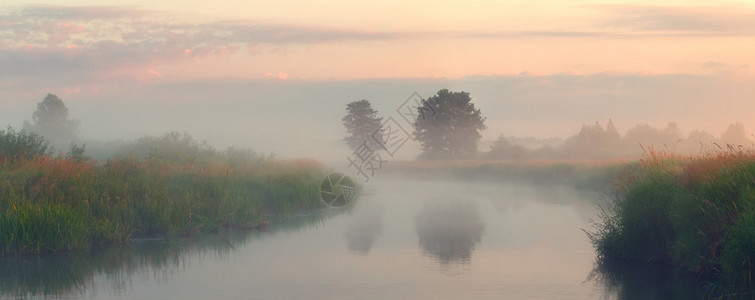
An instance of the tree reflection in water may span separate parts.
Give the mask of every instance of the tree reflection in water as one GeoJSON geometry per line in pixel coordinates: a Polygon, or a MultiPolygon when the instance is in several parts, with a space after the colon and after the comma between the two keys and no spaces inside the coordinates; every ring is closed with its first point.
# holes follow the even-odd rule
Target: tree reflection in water
{"type": "Polygon", "coordinates": [[[382,232],[383,209],[375,204],[369,203],[360,203],[360,205],[351,215],[346,227],[344,234],[347,241],[348,250],[360,254],[368,254],[374,243],[382,232]]]}
{"type": "Polygon", "coordinates": [[[480,242],[485,225],[482,221],[475,205],[471,202],[452,199],[440,199],[426,202],[421,212],[415,218],[415,224],[420,246],[424,252],[430,254],[443,264],[454,262],[468,263],[471,258],[471,253],[476,244],[480,242]]]}

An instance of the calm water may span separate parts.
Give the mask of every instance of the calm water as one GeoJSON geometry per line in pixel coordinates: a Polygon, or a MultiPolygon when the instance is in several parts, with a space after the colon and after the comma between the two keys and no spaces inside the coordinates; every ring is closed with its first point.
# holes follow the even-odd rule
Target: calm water
{"type": "Polygon", "coordinates": [[[596,192],[577,191],[572,188],[470,183],[388,181],[370,184],[367,191],[352,208],[326,210],[274,224],[268,233],[230,231],[189,239],[171,240],[136,240],[127,245],[74,254],[0,259],[0,294],[8,297],[25,296],[70,299],[466,299],[690,299],[700,298],[700,288],[693,279],[665,270],[653,270],[628,267],[596,268],[594,252],[582,228],[589,228],[589,219],[596,216],[596,205],[604,197],[596,192]]]}

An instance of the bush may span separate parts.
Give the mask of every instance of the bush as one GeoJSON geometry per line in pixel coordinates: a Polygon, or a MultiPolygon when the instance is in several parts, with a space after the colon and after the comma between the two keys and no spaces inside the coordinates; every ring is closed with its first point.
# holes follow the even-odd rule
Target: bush
{"type": "Polygon", "coordinates": [[[21,159],[29,159],[52,154],[52,149],[47,141],[41,136],[33,132],[23,131],[15,131],[13,128],[9,127],[5,130],[0,130],[0,159],[5,159],[11,161],[21,159]]]}

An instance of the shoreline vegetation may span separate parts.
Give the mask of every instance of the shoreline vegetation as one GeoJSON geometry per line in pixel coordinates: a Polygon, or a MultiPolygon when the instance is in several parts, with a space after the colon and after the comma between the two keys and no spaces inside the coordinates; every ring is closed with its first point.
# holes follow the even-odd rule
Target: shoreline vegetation
{"type": "Polygon", "coordinates": [[[664,152],[648,151],[640,163],[625,168],[614,181],[611,189],[614,203],[605,208],[591,231],[586,231],[597,252],[599,264],[611,265],[620,262],[630,262],[654,265],[664,265],[691,272],[707,284],[707,291],[711,297],[732,298],[753,298],[755,294],[752,278],[755,268],[755,151],[730,146],[726,149],[708,151],[698,156],[685,157],[664,152]]]}
{"type": "Polygon", "coordinates": [[[96,245],[122,243],[135,236],[166,235],[190,235],[199,231],[214,231],[223,227],[251,228],[272,217],[280,217],[320,207],[318,188],[326,169],[318,163],[308,160],[278,160],[247,150],[216,151],[187,137],[172,133],[160,138],[142,139],[139,148],[148,150],[146,154],[123,154],[104,161],[96,161],[83,156],[84,147],[72,146],[70,153],[54,155],[45,140],[37,134],[9,129],[0,131],[0,196],[0,255],[51,252],[87,249],[96,245]]]}

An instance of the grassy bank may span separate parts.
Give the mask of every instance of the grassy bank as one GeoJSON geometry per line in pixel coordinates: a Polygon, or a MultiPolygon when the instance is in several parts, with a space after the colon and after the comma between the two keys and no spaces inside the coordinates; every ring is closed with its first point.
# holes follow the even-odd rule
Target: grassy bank
{"type": "Polygon", "coordinates": [[[682,269],[690,271],[711,282],[710,286],[711,292],[725,297],[746,298],[755,297],[752,279],[755,268],[755,152],[730,149],[705,154],[697,157],[680,157],[664,153],[650,152],[642,159],[641,163],[627,168],[614,182],[613,190],[615,197],[614,205],[606,210],[593,231],[589,233],[600,259],[604,261],[635,261],[657,264],[670,264],[682,269]]]}
{"type": "Polygon", "coordinates": [[[135,235],[168,234],[191,234],[197,231],[209,231],[228,226],[248,227],[257,224],[265,218],[319,207],[318,185],[325,172],[320,165],[311,161],[280,161],[268,158],[223,154],[202,154],[209,159],[170,159],[156,150],[148,156],[123,156],[104,161],[91,161],[77,153],[53,156],[44,147],[44,143],[28,143],[39,141],[33,134],[0,130],[0,254],[31,253],[89,248],[93,245],[123,242],[135,235]]]}

